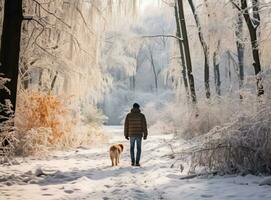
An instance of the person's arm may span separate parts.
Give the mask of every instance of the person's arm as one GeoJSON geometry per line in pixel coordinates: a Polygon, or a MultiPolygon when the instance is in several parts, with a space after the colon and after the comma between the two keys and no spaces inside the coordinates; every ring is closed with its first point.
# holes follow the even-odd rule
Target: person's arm
{"type": "Polygon", "coordinates": [[[129,125],[128,114],[125,119],[124,130],[124,134],[125,138],[128,138],[129,137],[128,128],[129,125]]]}
{"type": "Polygon", "coordinates": [[[145,116],[143,114],[143,133],[144,133],[143,137],[146,138],[147,138],[148,135],[147,124],[145,116]]]}

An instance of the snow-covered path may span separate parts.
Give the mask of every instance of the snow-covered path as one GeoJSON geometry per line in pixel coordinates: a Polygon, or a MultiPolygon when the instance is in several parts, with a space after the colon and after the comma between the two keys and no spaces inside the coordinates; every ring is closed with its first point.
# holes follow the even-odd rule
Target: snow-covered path
{"type": "Polygon", "coordinates": [[[271,186],[257,186],[263,178],[253,176],[239,177],[220,177],[196,178],[188,180],[181,180],[179,179],[182,174],[178,166],[171,168],[171,164],[175,161],[167,155],[172,151],[165,141],[170,140],[173,135],[150,135],[147,141],[143,141],[142,167],[131,167],[129,156],[129,145],[128,141],[124,140],[121,127],[109,127],[105,129],[110,139],[109,143],[101,145],[91,149],[80,148],[75,151],[63,152],[59,152],[45,159],[35,159],[27,158],[18,165],[8,166],[0,166],[0,200],[16,199],[20,200],[29,199],[36,199],[40,200],[45,199],[88,199],[92,200],[99,199],[137,199],[141,200],[156,199],[183,199],[187,200],[208,199],[221,200],[219,199],[248,200],[271,200],[271,186]],[[122,154],[120,166],[116,167],[111,167],[108,151],[110,145],[119,142],[124,143],[124,153],[122,154]]]}

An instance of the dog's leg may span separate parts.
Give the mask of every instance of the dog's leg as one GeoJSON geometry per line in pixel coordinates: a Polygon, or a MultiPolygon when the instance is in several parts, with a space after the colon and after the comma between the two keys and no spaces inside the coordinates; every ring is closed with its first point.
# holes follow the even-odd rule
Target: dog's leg
{"type": "Polygon", "coordinates": [[[113,167],[114,165],[113,157],[110,152],[110,157],[112,165],[113,167]]]}
{"type": "Polygon", "coordinates": [[[117,160],[115,156],[114,161],[114,166],[117,166],[117,160]]]}
{"type": "Polygon", "coordinates": [[[117,166],[119,163],[119,154],[117,157],[117,166]]]}

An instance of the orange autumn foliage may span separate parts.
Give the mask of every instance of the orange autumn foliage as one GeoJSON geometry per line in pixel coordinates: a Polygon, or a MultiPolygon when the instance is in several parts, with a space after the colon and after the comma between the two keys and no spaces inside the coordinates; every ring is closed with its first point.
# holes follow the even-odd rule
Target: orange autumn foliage
{"type": "Polygon", "coordinates": [[[54,144],[58,142],[65,134],[69,134],[69,131],[72,125],[69,115],[70,115],[70,111],[65,104],[65,98],[61,99],[60,97],[50,94],[36,91],[24,91],[19,98],[20,98],[16,119],[16,124],[18,128],[22,132],[26,132],[34,128],[47,128],[51,129],[52,136],[51,134],[48,139],[49,143],[54,144]]]}

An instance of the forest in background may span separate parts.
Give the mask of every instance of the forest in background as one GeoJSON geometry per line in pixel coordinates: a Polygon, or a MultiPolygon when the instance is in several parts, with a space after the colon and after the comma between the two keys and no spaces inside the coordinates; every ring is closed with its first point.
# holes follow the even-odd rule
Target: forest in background
{"type": "Polygon", "coordinates": [[[199,1],[187,0],[148,1],[98,0],[57,0],[53,1],[43,0],[17,0],[13,2],[0,0],[1,61],[0,78],[1,99],[1,133],[4,146],[8,144],[13,146],[13,150],[20,154],[29,155],[60,148],[64,148],[87,144],[104,140],[100,127],[103,123],[119,124],[132,103],[136,101],[141,104],[146,115],[151,130],[159,129],[162,133],[175,133],[179,137],[198,140],[197,148],[187,149],[188,153],[192,153],[193,167],[208,166],[210,170],[218,169],[228,173],[242,172],[246,173],[271,172],[270,113],[270,75],[271,59],[270,55],[271,41],[271,2],[267,0],[203,0],[199,1]]]}

